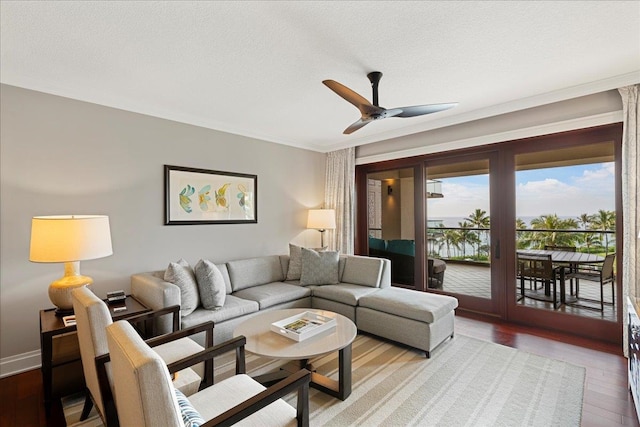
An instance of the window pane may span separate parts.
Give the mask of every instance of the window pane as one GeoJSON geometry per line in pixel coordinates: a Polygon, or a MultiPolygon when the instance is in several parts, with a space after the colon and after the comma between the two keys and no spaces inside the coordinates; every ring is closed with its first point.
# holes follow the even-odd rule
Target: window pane
{"type": "Polygon", "coordinates": [[[490,206],[489,159],[478,160],[426,167],[426,230],[427,250],[426,259],[428,287],[442,290],[450,293],[467,295],[487,299],[491,299],[490,230],[490,206]]]}

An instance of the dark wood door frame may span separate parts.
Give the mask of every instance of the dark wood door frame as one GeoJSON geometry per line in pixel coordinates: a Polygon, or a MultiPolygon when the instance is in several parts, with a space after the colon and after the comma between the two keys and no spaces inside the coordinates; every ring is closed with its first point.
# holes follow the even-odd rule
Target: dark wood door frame
{"type": "MultiPolygon", "coordinates": [[[[516,305],[516,286],[506,286],[515,276],[515,238],[515,156],[518,154],[574,147],[578,148],[583,145],[610,142],[614,143],[616,180],[615,188],[616,208],[616,254],[617,272],[622,270],[622,189],[620,181],[622,170],[621,162],[622,122],[607,125],[498,143],[477,147],[356,166],[356,195],[357,205],[356,216],[355,249],[357,254],[368,254],[367,209],[367,173],[413,167],[415,172],[415,209],[416,253],[423,253],[425,228],[424,217],[424,164],[428,162],[457,161],[466,156],[480,156],[497,151],[497,172],[492,168],[490,176],[491,191],[499,191],[500,197],[495,199],[496,207],[492,196],[491,215],[499,217],[500,225],[491,235],[492,249],[492,262],[497,261],[503,266],[492,276],[492,286],[499,287],[494,294],[495,313],[486,312],[504,320],[554,330],[558,330],[614,343],[622,343],[622,309],[623,299],[620,273],[616,278],[616,293],[617,321],[615,322],[516,305]]],[[[425,284],[424,262],[416,262],[415,282],[425,284]]],[[[460,310],[478,311],[466,298],[460,297],[460,310]]],[[[416,287],[422,290],[427,288],[416,287]]]]}

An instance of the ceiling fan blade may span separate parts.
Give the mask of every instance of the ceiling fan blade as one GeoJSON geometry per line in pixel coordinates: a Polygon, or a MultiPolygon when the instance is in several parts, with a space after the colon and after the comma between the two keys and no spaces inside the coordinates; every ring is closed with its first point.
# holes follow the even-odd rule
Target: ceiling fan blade
{"type": "Polygon", "coordinates": [[[369,112],[371,107],[374,107],[369,101],[357,93],[345,86],[333,80],[324,80],[323,83],[341,97],[355,106],[364,114],[369,112]]]}
{"type": "Polygon", "coordinates": [[[362,119],[363,118],[360,119],[349,126],[343,131],[343,134],[350,134],[359,129],[363,127],[372,121],[371,119],[362,119]]]}
{"type": "Polygon", "coordinates": [[[413,117],[433,113],[446,110],[454,107],[458,105],[458,103],[445,103],[441,104],[435,104],[415,106],[405,107],[401,107],[402,113],[395,115],[395,117],[413,117]]]}

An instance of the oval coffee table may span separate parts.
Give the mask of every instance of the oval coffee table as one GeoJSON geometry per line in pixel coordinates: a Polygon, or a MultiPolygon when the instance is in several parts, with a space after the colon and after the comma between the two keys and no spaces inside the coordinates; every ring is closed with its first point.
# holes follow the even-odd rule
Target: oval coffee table
{"type": "MultiPolygon", "coordinates": [[[[259,314],[245,321],[235,328],[233,336],[244,336],[246,340],[245,350],[260,356],[273,359],[299,360],[301,367],[312,370],[310,386],[344,401],[351,393],[352,373],[352,343],[357,334],[357,328],[349,318],[326,310],[302,309],[289,309],[268,311],[259,314]],[[306,311],[313,312],[336,319],[336,328],[308,338],[299,342],[279,334],[271,330],[271,324],[306,311]],[[339,362],[338,382],[332,379],[313,371],[308,363],[309,359],[336,351],[339,352],[339,362]]],[[[255,378],[260,382],[269,382],[288,374],[284,371],[280,371],[274,375],[268,374],[255,378]]]]}

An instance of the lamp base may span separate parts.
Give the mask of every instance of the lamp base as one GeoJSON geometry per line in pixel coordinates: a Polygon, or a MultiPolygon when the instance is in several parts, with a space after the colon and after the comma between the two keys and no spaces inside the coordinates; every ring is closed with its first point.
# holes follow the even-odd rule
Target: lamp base
{"type": "Polygon", "coordinates": [[[94,280],[90,277],[80,275],[79,270],[79,262],[67,262],[65,265],[65,276],[51,283],[48,290],[49,297],[51,301],[58,309],[55,314],[59,316],[73,314],[73,302],[71,294],[72,290],[79,287],[92,284],[94,280]],[[65,314],[58,314],[58,312],[63,313],[65,314]]]}

